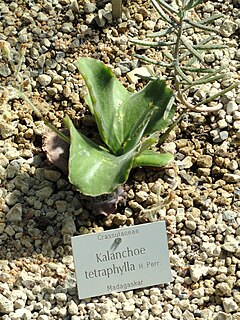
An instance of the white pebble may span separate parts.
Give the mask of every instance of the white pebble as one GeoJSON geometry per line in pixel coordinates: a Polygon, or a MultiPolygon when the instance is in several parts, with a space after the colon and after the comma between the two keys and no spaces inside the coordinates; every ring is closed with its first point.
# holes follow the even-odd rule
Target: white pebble
{"type": "Polygon", "coordinates": [[[68,311],[70,315],[77,315],[78,313],[78,307],[76,303],[72,300],[71,300],[68,306],[68,311]]]}
{"type": "Polygon", "coordinates": [[[219,136],[221,140],[222,141],[226,140],[228,137],[229,136],[228,131],[221,131],[219,134],[219,136]]]}
{"type": "Polygon", "coordinates": [[[179,306],[174,306],[172,313],[173,317],[177,319],[181,319],[182,315],[182,311],[179,306]]]}
{"type": "Polygon", "coordinates": [[[127,317],[132,315],[135,309],[135,305],[133,304],[129,304],[128,302],[124,302],[126,303],[123,303],[123,312],[126,317],[127,315],[127,317]]]}
{"type": "Polygon", "coordinates": [[[240,239],[235,238],[234,236],[228,235],[227,235],[225,239],[224,244],[223,243],[222,247],[224,250],[232,253],[237,252],[238,249],[240,244],[240,239]]]}
{"type": "Polygon", "coordinates": [[[197,298],[199,298],[204,297],[205,293],[205,291],[203,287],[200,287],[200,288],[193,290],[192,295],[192,297],[197,298]]]}
{"type": "Polygon", "coordinates": [[[195,230],[197,226],[195,221],[191,221],[187,220],[185,223],[186,227],[190,229],[191,230],[195,230]]]}
{"type": "Polygon", "coordinates": [[[234,111],[233,114],[233,119],[236,120],[240,120],[240,111],[234,111]]]}
{"type": "Polygon", "coordinates": [[[55,296],[56,300],[60,302],[66,302],[67,300],[67,295],[64,293],[56,293],[55,296]]]}
{"type": "Polygon", "coordinates": [[[14,308],[13,307],[13,302],[5,297],[4,295],[0,294],[0,313],[3,313],[4,314],[12,312],[14,308]]]}
{"type": "Polygon", "coordinates": [[[233,127],[235,129],[240,130],[240,120],[236,120],[235,122],[234,120],[233,127]]]}
{"type": "Polygon", "coordinates": [[[231,298],[224,298],[223,301],[223,305],[225,312],[229,313],[232,312],[236,311],[238,308],[238,304],[231,298]]]}
{"type": "Polygon", "coordinates": [[[227,168],[234,171],[238,169],[238,162],[235,160],[231,160],[229,164],[228,163],[227,168]]]}
{"type": "Polygon", "coordinates": [[[223,22],[221,27],[220,28],[221,35],[225,37],[229,37],[236,31],[238,27],[237,23],[236,23],[233,21],[229,19],[225,19],[223,22]]]}
{"type": "Polygon", "coordinates": [[[222,119],[217,122],[219,128],[222,129],[228,127],[228,124],[225,119],[222,119]]]}
{"type": "Polygon", "coordinates": [[[236,102],[234,101],[229,101],[226,107],[227,114],[230,115],[235,111],[238,111],[238,106],[236,102]]]}
{"type": "Polygon", "coordinates": [[[189,269],[190,271],[191,279],[195,282],[197,282],[202,276],[207,274],[208,270],[208,267],[200,264],[196,264],[194,265],[190,265],[189,269]]]}
{"type": "Polygon", "coordinates": [[[42,86],[46,86],[50,84],[52,80],[52,79],[49,75],[43,74],[38,76],[38,81],[42,86]]]}

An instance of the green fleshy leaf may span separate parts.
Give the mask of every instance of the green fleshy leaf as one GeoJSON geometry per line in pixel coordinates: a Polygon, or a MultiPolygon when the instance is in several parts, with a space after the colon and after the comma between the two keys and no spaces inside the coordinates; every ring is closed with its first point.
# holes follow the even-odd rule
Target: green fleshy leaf
{"type": "Polygon", "coordinates": [[[151,82],[139,92],[133,93],[128,92],[114,76],[111,70],[99,61],[89,58],[80,58],[78,61],[78,67],[86,83],[88,90],[88,95],[86,101],[89,105],[90,109],[96,120],[101,136],[103,140],[114,154],[119,155],[129,151],[137,146],[142,138],[143,134],[150,134],[155,131],[159,131],[167,126],[174,112],[172,105],[172,100],[173,94],[172,90],[168,89],[164,81],[158,79],[151,82]]]}
{"type": "Polygon", "coordinates": [[[129,152],[121,156],[116,156],[109,153],[104,150],[82,134],[77,131],[69,117],[66,117],[64,121],[70,132],[70,139],[71,141],[69,155],[69,180],[75,187],[79,191],[86,195],[95,196],[110,193],[126,181],[133,164],[134,158],[138,152],[134,149],[129,152]]]}
{"type": "Polygon", "coordinates": [[[134,159],[134,163],[133,165],[134,167],[143,166],[161,167],[167,165],[173,161],[174,157],[172,154],[168,153],[161,154],[161,153],[150,150],[146,150],[143,152],[134,159]]]}
{"type": "Polygon", "coordinates": [[[163,109],[155,109],[152,117],[144,133],[144,135],[148,135],[153,133],[157,131],[161,132],[162,131],[169,125],[174,115],[176,110],[176,106],[173,104],[174,102],[175,97],[173,96],[172,96],[169,101],[169,104],[164,106],[166,107],[163,109]]]}
{"type": "Polygon", "coordinates": [[[121,120],[119,116],[119,108],[125,99],[131,95],[115,77],[111,70],[99,61],[91,58],[80,58],[77,62],[78,69],[85,81],[88,91],[88,95],[85,101],[88,103],[91,112],[94,116],[102,139],[115,154],[121,151],[122,139],[119,126],[121,126],[121,120]]]}
{"type": "Polygon", "coordinates": [[[168,117],[172,110],[173,100],[172,102],[173,92],[167,88],[165,82],[158,79],[151,82],[140,91],[132,95],[128,101],[124,102],[122,108],[125,120],[123,124],[124,135],[124,139],[126,142],[124,145],[124,152],[128,151],[132,147],[138,144],[144,135],[148,135],[157,131],[163,130],[169,122],[169,118],[168,117]],[[164,114],[168,107],[169,109],[166,115],[164,114]]]}

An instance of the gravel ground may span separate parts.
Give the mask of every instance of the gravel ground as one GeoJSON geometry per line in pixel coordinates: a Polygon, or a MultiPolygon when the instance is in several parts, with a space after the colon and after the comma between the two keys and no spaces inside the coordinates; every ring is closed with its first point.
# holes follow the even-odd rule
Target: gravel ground
{"type": "MultiPolygon", "coordinates": [[[[171,167],[159,170],[139,168],[133,171],[125,187],[127,194],[126,204],[119,205],[116,213],[107,217],[94,215],[86,205],[86,200],[68,184],[66,175],[48,162],[42,148],[42,135],[45,130],[44,125],[21,100],[12,100],[6,110],[0,114],[0,210],[0,315],[2,320],[33,319],[41,320],[54,319],[78,320],[151,319],[198,319],[235,320],[240,319],[240,262],[240,175],[239,152],[240,126],[240,88],[226,94],[213,104],[221,104],[222,110],[211,114],[188,113],[170,136],[165,148],[175,153],[175,162],[171,167]],[[78,301],[71,245],[71,236],[159,220],[166,220],[169,239],[169,252],[174,281],[168,284],[78,301]]],[[[0,1],[0,39],[10,43],[15,63],[18,59],[18,50],[22,44],[27,44],[23,65],[26,91],[31,92],[31,99],[57,127],[61,127],[62,118],[67,114],[86,131],[93,131],[94,127],[87,108],[83,102],[84,88],[74,63],[79,56],[89,56],[99,59],[111,67],[117,76],[131,90],[142,88],[142,84],[132,77],[131,71],[142,64],[131,55],[135,52],[145,54],[149,57],[161,59],[161,51],[133,46],[128,41],[129,37],[145,38],[148,33],[164,27],[149,1],[139,0],[127,0],[122,20],[117,23],[111,23],[111,9],[108,1],[92,1],[48,0],[0,1]]],[[[199,10],[199,15],[206,17],[221,11],[224,15],[217,23],[221,31],[219,42],[228,44],[229,48],[206,54],[205,61],[211,66],[225,66],[229,74],[228,79],[198,88],[192,94],[191,100],[195,102],[240,79],[239,68],[240,62],[239,35],[240,19],[239,0],[206,1],[199,10]]],[[[3,57],[0,62],[1,85],[6,87],[11,80],[12,73],[3,57]]],[[[201,34],[195,33],[188,36],[201,38],[201,34]]]]}

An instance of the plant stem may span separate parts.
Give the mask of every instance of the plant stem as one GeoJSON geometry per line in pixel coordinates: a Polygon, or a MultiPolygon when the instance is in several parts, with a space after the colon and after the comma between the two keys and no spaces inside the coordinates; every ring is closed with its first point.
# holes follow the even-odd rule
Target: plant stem
{"type": "Polygon", "coordinates": [[[167,138],[172,130],[173,130],[176,125],[181,121],[183,117],[186,113],[185,109],[184,111],[182,111],[178,117],[168,128],[164,133],[164,134],[161,135],[158,141],[158,145],[161,146],[167,138]]]}
{"type": "MultiPolygon", "coordinates": [[[[176,42],[173,54],[174,58],[174,79],[175,85],[177,92],[177,97],[183,105],[185,105],[188,109],[201,112],[213,112],[217,111],[221,109],[221,106],[205,107],[200,107],[205,101],[201,102],[195,106],[195,105],[192,104],[185,98],[183,93],[181,89],[180,77],[179,76],[183,77],[184,75],[184,79],[188,82],[189,82],[189,80],[182,71],[179,64],[179,52],[182,39],[182,35],[184,28],[184,24],[185,16],[186,12],[184,10],[180,9],[179,16],[180,16],[179,27],[176,38],[176,42]]],[[[213,98],[214,97],[210,97],[211,99],[212,102],[213,98]]]]}

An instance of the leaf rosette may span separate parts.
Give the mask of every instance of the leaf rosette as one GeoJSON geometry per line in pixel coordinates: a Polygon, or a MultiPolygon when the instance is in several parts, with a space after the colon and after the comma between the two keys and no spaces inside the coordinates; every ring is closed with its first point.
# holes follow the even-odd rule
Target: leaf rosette
{"type": "Polygon", "coordinates": [[[139,166],[162,166],[167,164],[173,160],[172,154],[163,154],[147,149],[158,140],[158,134],[168,126],[175,112],[173,92],[166,85],[165,81],[159,79],[150,82],[140,91],[133,93],[129,92],[115,77],[112,71],[101,62],[91,58],[80,58],[77,63],[78,68],[86,84],[88,93],[85,99],[96,122],[101,137],[106,147],[98,145],[82,134],[78,132],[69,118],[65,118],[65,123],[70,132],[69,175],[69,180],[78,190],[84,194],[92,196],[97,196],[103,194],[110,193],[127,180],[132,167],[139,166]]]}

